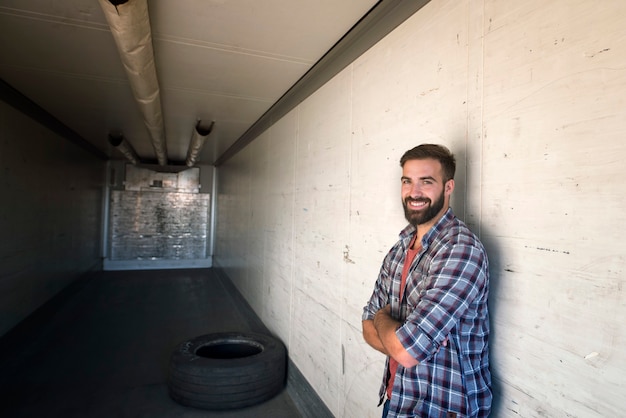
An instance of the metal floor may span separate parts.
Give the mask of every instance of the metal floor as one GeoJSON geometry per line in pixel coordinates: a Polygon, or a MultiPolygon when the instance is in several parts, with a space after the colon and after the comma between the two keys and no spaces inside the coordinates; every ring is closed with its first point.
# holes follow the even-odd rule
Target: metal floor
{"type": "Polygon", "coordinates": [[[103,417],[279,417],[292,418],[302,416],[285,389],[276,397],[260,405],[232,411],[207,411],[181,406],[169,398],[166,384],[167,368],[170,355],[181,341],[212,332],[231,331],[268,332],[263,325],[241,298],[229,281],[211,269],[188,270],[116,271],[90,274],[69,287],[0,340],[0,417],[103,417]]]}

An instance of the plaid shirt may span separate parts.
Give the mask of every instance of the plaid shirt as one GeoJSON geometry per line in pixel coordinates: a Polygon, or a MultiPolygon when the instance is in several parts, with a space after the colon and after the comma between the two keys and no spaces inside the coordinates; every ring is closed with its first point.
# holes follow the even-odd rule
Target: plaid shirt
{"type": "MultiPolygon", "coordinates": [[[[400,234],[400,239],[385,257],[370,302],[364,307],[363,320],[372,319],[378,310],[390,303],[392,315],[403,323],[395,333],[406,350],[420,363],[408,369],[399,364],[392,390],[389,417],[446,417],[448,412],[456,413],[458,417],[485,417],[489,415],[492,396],[489,366],[488,263],[486,252],[480,241],[449,209],[422,239],[422,248],[409,269],[404,299],[399,301],[401,274],[408,246],[416,228],[409,224],[400,234]],[[441,345],[447,336],[449,340],[447,347],[441,345]]],[[[386,389],[389,363],[388,358],[379,397],[382,403],[386,389]]]]}

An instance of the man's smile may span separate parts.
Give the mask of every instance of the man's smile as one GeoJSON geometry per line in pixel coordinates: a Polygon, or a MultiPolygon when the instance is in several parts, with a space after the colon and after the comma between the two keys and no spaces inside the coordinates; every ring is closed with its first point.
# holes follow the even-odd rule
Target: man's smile
{"type": "Polygon", "coordinates": [[[407,199],[407,204],[410,209],[417,210],[424,208],[429,203],[429,199],[422,199],[418,200],[412,199],[407,199]]]}

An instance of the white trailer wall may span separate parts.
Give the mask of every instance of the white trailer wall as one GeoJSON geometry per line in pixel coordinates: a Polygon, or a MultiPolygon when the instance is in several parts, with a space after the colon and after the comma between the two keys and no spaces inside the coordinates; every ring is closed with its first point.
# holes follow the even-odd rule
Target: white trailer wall
{"type": "Polygon", "coordinates": [[[626,407],[626,329],[622,324],[626,315],[624,230],[626,207],[625,159],[626,155],[626,3],[622,1],[533,0],[522,2],[487,0],[434,0],[225,164],[218,171],[218,214],[215,265],[223,268],[270,329],[286,342],[291,359],[337,417],[378,417],[377,393],[385,359],[362,341],[360,312],[371,291],[382,259],[405,223],[400,203],[399,158],[405,150],[423,142],[443,143],[451,148],[458,158],[457,185],[452,207],[484,241],[491,259],[492,357],[496,417],[595,417],[622,416],[626,407]]]}

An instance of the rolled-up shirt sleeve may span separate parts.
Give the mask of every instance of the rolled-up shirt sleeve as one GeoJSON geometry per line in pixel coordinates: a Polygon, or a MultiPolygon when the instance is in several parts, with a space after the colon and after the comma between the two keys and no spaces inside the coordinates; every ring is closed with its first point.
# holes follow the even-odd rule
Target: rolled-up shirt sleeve
{"type": "Polygon", "coordinates": [[[486,265],[487,261],[483,250],[477,246],[458,243],[454,245],[445,245],[433,255],[427,275],[423,279],[425,283],[412,289],[412,294],[408,295],[411,302],[416,304],[404,322],[395,333],[405,349],[419,362],[424,362],[430,360],[450,332],[468,310],[473,301],[477,298],[487,281],[486,265]]]}
{"type": "Polygon", "coordinates": [[[372,294],[367,304],[363,309],[362,320],[372,320],[378,311],[388,304],[390,284],[390,267],[392,255],[392,251],[390,251],[385,258],[383,262],[372,294]]]}

